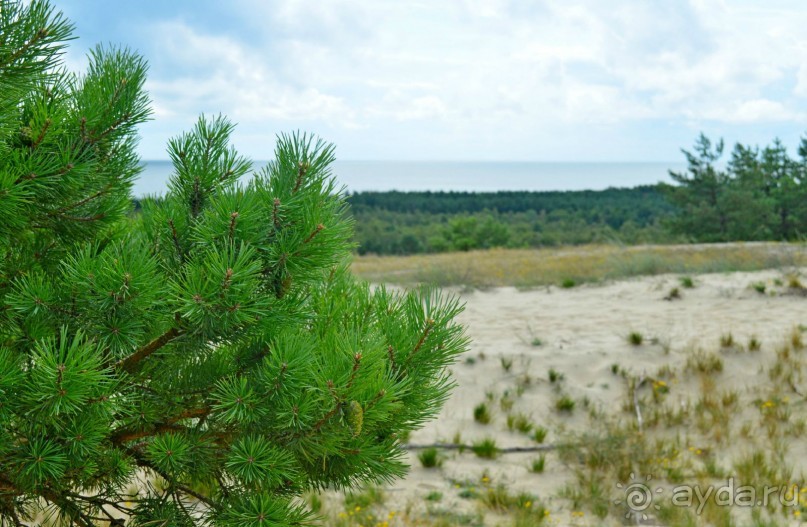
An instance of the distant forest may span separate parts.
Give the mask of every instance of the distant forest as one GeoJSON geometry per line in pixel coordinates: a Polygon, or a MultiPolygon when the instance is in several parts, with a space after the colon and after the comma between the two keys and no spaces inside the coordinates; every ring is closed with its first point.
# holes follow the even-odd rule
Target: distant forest
{"type": "Polygon", "coordinates": [[[462,251],[495,247],[535,247],[606,242],[631,244],[650,243],[749,241],[766,240],[778,241],[802,239],[807,232],[807,137],[801,141],[796,158],[792,158],[779,140],[763,148],[736,144],[727,160],[723,161],[724,142],[712,142],[702,134],[691,151],[683,150],[689,166],[685,172],[671,174],[674,184],[663,183],[632,188],[612,188],[600,191],[471,193],[457,192],[357,192],[348,197],[356,223],[355,239],[359,254],[409,254],[425,252],[462,251]]]}
{"type": "Polygon", "coordinates": [[[658,186],[643,186],[629,189],[609,189],[601,191],[470,193],[462,192],[362,192],[351,194],[348,199],[356,221],[355,236],[359,253],[394,254],[409,254],[425,252],[459,251],[495,247],[533,247],[615,241],[633,244],[672,240],[662,221],[673,216],[675,208],[658,186]]]}
{"type": "MultiPolygon", "coordinates": [[[[346,196],[355,222],[356,251],[360,254],[412,254],[430,252],[463,251],[496,247],[524,248],[613,242],[626,244],[749,241],[790,241],[803,239],[807,233],[807,138],[802,139],[794,159],[779,140],[763,148],[736,144],[727,159],[723,161],[724,143],[700,135],[692,151],[682,150],[688,162],[687,171],[670,173],[673,184],[662,183],[631,188],[611,188],[599,191],[557,191],[541,192],[513,191],[489,193],[453,192],[358,192],[346,196]]],[[[140,200],[135,200],[136,209],[140,208],[140,200]]]]}

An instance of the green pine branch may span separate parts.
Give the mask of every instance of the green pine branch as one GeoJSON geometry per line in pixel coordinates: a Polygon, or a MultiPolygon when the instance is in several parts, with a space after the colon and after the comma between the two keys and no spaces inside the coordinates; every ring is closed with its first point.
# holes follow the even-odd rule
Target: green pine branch
{"type": "Polygon", "coordinates": [[[310,134],[295,133],[278,137],[273,161],[247,181],[253,166],[229,144],[234,127],[225,117],[201,117],[193,129],[172,139],[167,147],[175,168],[165,197],[144,199],[141,212],[132,212],[130,188],[140,169],[136,151],[136,127],[151,115],[143,87],[147,66],[141,57],[123,48],[95,48],[85,75],[69,75],[60,67],[59,54],[72,26],[45,1],[0,0],[0,204],[4,217],[0,225],[0,524],[21,525],[32,520],[42,502],[72,525],[119,524],[112,510],[133,525],[311,525],[315,517],[293,498],[308,490],[388,482],[405,474],[401,437],[437,415],[453,384],[446,370],[468,346],[456,319],[461,304],[429,288],[397,293],[357,281],[348,270],[352,232],[344,191],[333,178],[334,147],[310,134]]]}

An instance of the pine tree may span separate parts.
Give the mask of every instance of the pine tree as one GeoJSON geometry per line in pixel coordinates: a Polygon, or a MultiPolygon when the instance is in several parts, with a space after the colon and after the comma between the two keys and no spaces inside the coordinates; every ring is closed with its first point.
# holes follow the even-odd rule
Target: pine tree
{"type": "Polygon", "coordinates": [[[774,220],[771,227],[775,240],[792,240],[797,238],[803,229],[799,222],[804,216],[805,187],[801,177],[801,171],[798,163],[791,158],[782,142],[777,137],[771,145],[766,147],[760,154],[760,163],[766,176],[765,188],[773,203],[773,212],[774,220]]]}
{"type": "Polygon", "coordinates": [[[229,145],[233,127],[224,117],[200,118],[194,129],[170,141],[169,152],[175,168],[166,197],[145,199],[141,213],[133,213],[130,188],[139,171],[136,127],[149,117],[149,102],[143,88],[147,68],[143,58],[124,48],[95,48],[86,75],[71,75],[62,67],[61,53],[73,26],[44,1],[0,0],[0,409],[0,525],[20,525],[43,512],[69,525],[128,525],[287,526],[316,522],[298,497],[305,491],[387,482],[406,473],[402,437],[436,415],[453,385],[446,369],[467,346],[462,328],[453,321],[461,308],[457,301],[425,288],[402,294],[354,280],[347,267],[352,229],[342,192],[331,175],[334,147],[305,134],[280,135],[273,161],[244,185],[238,179],[252,171],[251,163],[229,145]]]}
{"type": "Polygon", "coordinates": [[[743,145],[738,143],[734,147],[729,160],[727,169],[731,177],[731,185],[728,202],[731,230],[729,240],[769,240],[774,238],[773,231],[771,227],[774,216],[774,203],[771,195],[768,177],[760,160],[760,153],[758,148],[743,145]]]}
{"type": "Polygon", "coordinates": [[[694,152],[682,150],[687,159],[688,167],[686,172],[678,172],[670,171],[670,177],[679,185],[663,187],[673,203],[679,207],[680,212],[671,223],[672,230],[677,233],[684,234],[696,240],[711,242],[728,241],[730,226],[730,210],[728,197],[729,175],[726,171],[720,169],[717,164],[723,153],[724,145],[722,140],[714,144],[702,133],[695,143],[694,152]]]}

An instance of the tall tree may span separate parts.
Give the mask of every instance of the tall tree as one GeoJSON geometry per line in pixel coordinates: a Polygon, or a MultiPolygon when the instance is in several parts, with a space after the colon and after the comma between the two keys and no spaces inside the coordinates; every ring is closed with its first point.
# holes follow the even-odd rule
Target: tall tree
{"type": "Polygon", "coordinates": [[[772,225],[773,234],[776,239],[785,240],[794,239],[799,229],[797,223],[800,210],[804,208],[803,202],[807,195],[798,170],[798,166],[789,156],[784,145],[777,137],[772,145],[765,148],[761,153],[761,169],[765,176],[764,189],[773,202],[773,212],[776,218],[772,225]]]}
{"type": "Polygon", "coordinates": [[[63,71],[59,54],[72,26],[45,1],[0,0],[0,294],[0,525],[21,525],[43,509],[72,525],[121,524],[112,518],[127,517],[130,525],[288,526],[310,524],[314,517],[295,497],[308,490],[388,481],[405,473],[401,437],[437,414],[452,385],[446,368],[467,345],[462,329],[453,321],[461,306],[430,289],[398,294],[355,281],[345,267],[351,230],[343,194],[331,176],[334,147],[304,134],[281,135],[272,162],[244,186],[237,181],[252,165],[228,144],[233,126],[223,117],[201,118],[192,130],[173,139],[168,148],[175,168],[166,197],[144,201],[142,213],[132,218],[130,187],[139,170],[135,127],[149,116],[149,102],[142,89],[147,69],[142,58],[123,48],[95,48],[87,74],[76,76],[63,71]]]}
{"type": "Polygon", "coordinates": [[[729,240],[770,240],[773,236],[772,223],[774,219],[774,200],[771,194],[770,182],[760,159],[760,149],[736,144],[728,164],[728,171],[731,177],[728,200],[730,223],[729,240]]]}
{"type": "Polygon", "coordinates": [[[679,186],[665,186],[670,199],[680,208],[680,213],[672,222],[673,230],[701,241],[726,241],[729,236],[730,221],[729,206],[727,202],[729,181],[728,173],[718,167],[717,163],[723,154],[724,144],[721,140],[714,144],[704,135],[700,134],[694,146],[694,152],[682,150],[688,162],[687,172],[670,172],[670,176],[679,186]]]}

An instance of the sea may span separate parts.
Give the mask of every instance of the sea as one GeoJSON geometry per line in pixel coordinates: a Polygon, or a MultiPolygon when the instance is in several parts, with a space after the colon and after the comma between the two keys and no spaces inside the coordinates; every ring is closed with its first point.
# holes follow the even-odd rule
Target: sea
{"type": "MultiPolygon", "coordinates": [[[[641,162],[487,162],[421,161],[336,161],[332,166],[335,179],[349,192],[374,191],[464,191],[471,192],[600,190],[612,187],[631,187],[662,182],[670,182],[669,171],[685,171],[686,165],[682,163],[641,162]]],[[[173,170],[170,161],[145,161],[143,170],[134,186],[134,196],[159,195],[167,193],[167,182],[173,170]]],[[[259,169],[267,162],[255,162],[254,169],[259,169]]]]}

